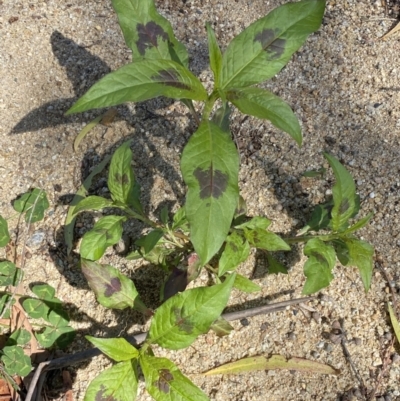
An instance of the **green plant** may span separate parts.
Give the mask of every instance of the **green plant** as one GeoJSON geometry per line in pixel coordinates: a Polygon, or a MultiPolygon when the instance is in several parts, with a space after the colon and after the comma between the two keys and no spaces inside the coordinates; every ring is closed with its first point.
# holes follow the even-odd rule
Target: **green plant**
{"type": "MultiPolygon", "coordinates": [[[[50,285],[44,284],[33,285],[31,289],[35,297],[21,294],[22,289],[21,283],[23,276],[23,266],[17,267],[15,245],[11,238],[8,228],[8,221],[0,215],[0,247],[8,247],[8,259],[0,260],[0,286],[4,288],[0,293],[0,317],[4,326],[2,335],[7,337],[4,347],[0,351],[0,374],[12,383],[14,387],[18,387],[12,378],[12,375],[27,376],[32,369],[31,358],[24,353],[24,349],[30,342],[31,350],[37,348],[37,343],[44,348],[55,346],[63,348],[69,344],[73,338],[75,332],[69,325],[69,319],[62,307],[62,302],[55,297],[55,291],[50,285]],[[31,319],[17,318],[22,313],[26,313],[31,319]]],[[[24,194],[14,201],[13,206],[19,215],[23,216],[28,226],[43,219],[45,211],[49,206],[45,191],[35,188],[24,194]]]]}
{"type": "MultiPolygon", "coordinates": [[[[337,257],[344,266],[358,266],[366,291],[371,283],[373,248],[367,243],[356,238],[353,233],[368,223],[371,214],[351,224],[359,210],[360,204],[353,179],[347,170],[331,155],[324,153],[336,179],[331,200],[316,207],[308,224],[293,238],[282,238],[268,229],[271,222],[265,217],[247,217],[245,203],[239,194],[238,180],[239,160],[237,149],[229,131],[230,103],[246,114],[269,120],[277,127],[286,132],[301,146],[302,140],[300,125],[289,106],[267,90],[252,86],[272,77],[287,63],[291,56],[320,25],[325,6],[324,0],[306,0],[281,6],[251,25],[235,38],[222,54],[210,25],[206,26],[209,43],[210,66],[214,74],[215,87],[209,95],[201,83],[188,69],[187,49],[174,37],[170,23],[158,14],[152,0],[112,0],[125,40],[132,51],[133,62],[104,77],[70,108],[67,114],[162,96],[179,99],[188,106],[199,126],[186,145],[181,158],[182,176],[188,188],[185,205],[170,218],[168,210],[162,209],[158,222],[151,220],[145,213],[140,201],[140,189],[131,166],[132,154],[129,141],[118,148],[111,159],[107,183],[112,197],[90,196],[82,199],[70,210],[68,222],[69,234],[73,220],[81,211],[108,210],[83,237],[80,248],[82,270],[101,305],[115,309],[136,308],[152,318],[148,339],[139,351],[122,339],[87,339],[118,363],[93,380],[87,391],[86,400],[112,398],[116,400],[132,400],[137,392],[138,364],[144,373],[147,391],[157,400],[204,400],[209,399],[184,376],[171,361],[154,356],[151,346],[155,344],[168,349],[186,348],[199,336],[211,328],[218,332],[230,332],[229,324],[218,319],[227,303],[232,287],[247,292],[259,291],[259,286],[235,272],[237,266],[248,258],[252,247],[266,252],[271,272],[286,272],[285,268],[271,255],[275,251],[288,251],[294,243],[305,243],[304,253],[308,258],[303,269],[306,277],[303,293],[313,293],[329,285],[337,257]],[[142,258],[163,268],[168,274],[161,296],[164,302],[154,313],[142,303],[133,282],[113,267],[98,262],[107,248],[116,244],[122,236],[124,225],[130,219],[138,220],[149,226],[149,231],[135,241],[135,249],[127,255],[127,260],[142,258]],[[203,268],[207,269],[215,285],[184,291],[190,281],[194,280],[203,268]],[[204,103],[201,119],[192,104],[192,100],[204,103]],[[217,100],[222,104],[215,108],[217,100]]],[[[326,170],[320,169],[316,175],[323,176],[326,170]]],[[[68,247],[72,246],[69,236],[68,247]]]]}

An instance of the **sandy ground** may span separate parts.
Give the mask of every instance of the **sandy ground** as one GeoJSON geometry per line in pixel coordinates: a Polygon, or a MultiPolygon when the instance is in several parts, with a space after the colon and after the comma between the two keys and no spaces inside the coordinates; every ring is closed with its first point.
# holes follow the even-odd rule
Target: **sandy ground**
{"type": "MultiPolygon", "coordinates": [[[[186,109],[176,103],[162,99],[118,108],[119,118],[109,127],[97,126],[83,142],[77,154],[71,149],[74,139],[83,126],[100,113],[96,111],[66,118],[63,114],[75,100],[105,73],[130,61],[130,54],[124,43],[109,0],[87,0],[84,5],[79,0],[1,0],[0,5],[0,214],[7,217],[13,214],[10,201],[33,186],[47,190],[51,205],[44,221],[34,226],[29,234],[42,233],[42,242],[31,241],[25,271],[25,285],[43,280],[57,288],[57,294],[67,305],[78,334],[68,352],[73,353],[88,347],[84,335],[121,335],[146,329],[149,325],[137,313],[123,313],[106,310],[97,304],[77,266],[77,258],[67,259],[62,241],[62,228],[70,198],[94,166],[126,139],[132,138],[136,172],[143,189],[143,202],[151,214],[165,204],[175,208],[184,198],[185,191],[179,171],[179,154],[195,126],[186,109]]],[[[332,184],[332,176],[322,180],[300,178],[303,171],[324,165],[322,150],[327,150],[338,156],[355,177],[362,202],[362,216],[373,210],[375,218],[360,234],[373,244],[396,292],[400,290],[400,232],[398,216],[400,195],[400,169],[399,40],[397,35],[386,41],[377,40],[396,23],[380,1],[360,0],[330,0],[321,30],[311,37],[283,71],[265,85],[290,104],[302,123],[305,145],[299,150],[292,140],[267,123],[235,113],[232,119],[232,130],[238,139],[242,161],[240,176],[241,189],[251,215],[262,214],[273,220],[273,230],[285,234],[305,223],[313,204],[323,201],[332,184]]],[[[400,357],[390,345],[392,334],[385,305],[391,298],[388,284],[376,268],[371,290],[365,295],[357,270],[337,266],[333,284],[308,306],[319,313],[313,315],[307,310],[292,309],[235,323],[236,331],[221,340],[211,333],[202,337],[189,349],[169,355],[213,400],[351,400],[360,396],[360,382],[353,373],[340,345],[333,344],[325,337],[335,320],[343,318],[351,359],[366,387],[384,401],[400,399],[400,357]],[[222,377],[205,378],[197,374],[226,361],[257,354],[278,354],[308,358],[329,364],[342,372],[337,376],[272,371],[222,377]],[[390,362],[377,387],[385,352],[390,362]]],[[[208,66],[205,21],[211,21],[222,48],[247,25],[283,2],[276,0],[267,1],[168,0],[157,2],[161,12],[171,20],[178,38],[189,48],[191,68],[208,87],[212,78],[208,66]]],[[[291,271],[288,276],[269,276],[261,259],[256,254],[240,269],[243,274],[254,273],[255,281],[262,286],[262,292],[248,296],[234,291],[231,304],[243,308],[300,296],[303,283],[301,249],[297,249],[284,259],[291,271]]],[[[153,266],[129,264],[111,251],[104,258],[132,277],[149,305],[156,305],[155,291],[160,284],[161,276],[153,266]]],[[[106,358],[100,357],[72,369],[74,399],[81,400],[90,381],[110,363],[106,358]]],[[[59,371],[49,377],[46,391],[49,398],[60,398],[59,371]]],[[[91,193],[101,194],[106,190],[104,177],[97,181],[91,193]]],[[[81,220],[76,233],[80,237],[92,221],[81,220]]],[[[138,400],[149,400],[141,383],[138,400]]],[[[136,234],[141,227],[131,227],[136,234]]]]}

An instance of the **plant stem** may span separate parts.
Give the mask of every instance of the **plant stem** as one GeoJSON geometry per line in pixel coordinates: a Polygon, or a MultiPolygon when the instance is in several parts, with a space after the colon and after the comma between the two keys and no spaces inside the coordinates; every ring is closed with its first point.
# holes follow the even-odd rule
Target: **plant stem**
{"type": "Polygon", "coordinates": [[[202,120],[204,121],[208,121],[213,107],[215,102],[219,97],[219,96],[218,92],[214,90],[208,98],[205,104],[202,116],[202,120]]]}
{"type": "Polygon", "coordinates": [[[331,234],[329,235],[310,235],[300,236],[294,237],[284,238],[284,241],[290,244],[302,242],[306,242],[309,240],[317,238],[323,241],[328,241],[333,240],[339,237],[339,235],[335,234],[331,234]]]}

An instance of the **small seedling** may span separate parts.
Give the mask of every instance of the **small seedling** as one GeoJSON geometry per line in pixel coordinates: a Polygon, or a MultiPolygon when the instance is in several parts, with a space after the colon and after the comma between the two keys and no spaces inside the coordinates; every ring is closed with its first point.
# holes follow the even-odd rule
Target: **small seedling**
{"type": "MultiPolygon", "coordinates": [[[[56,346],[64,349],[73,339],[75,332],[69,325],[69,318],[63,309],[61,301],[55,297],[55,291],[49,284],[34,285],[31,289],[34,296],[27,296],[21,293],[23,289],[20,284],[23,277],[23,266],[18,266],[15,256],[16,248],[8,229],[8,221],[0,215],[0,247],[7,247],[10,260],[0,260],[0,286],[4,288],[0,293],[0,315],[4,322],[10,321],[4,327],[3,335],[8,335],[5,345],[0,351],[0,374],[16,388],[19,389],[12,376],[16,375],[24,377],[28,375],[32,369],[31,357],[23,351],[30,344],[30,349],[36,349],[38,345],[45,348],[56,346]],[[26,313],[25,318],[15,318],[22,313],[26,313]]],[[[28,226],[43,219],[45,211],[50,206],[45,192],[39,189],[35,188],[19,197],[12,205],[19,215],[23,216],[28,226]]]]}
{"type": "MultiPolygon", "coordinates": [[[[174,36],[170,23],[158,13],[151,0],[112,0],[127,45],[132,51],[132,62],[105,76],[71,107],[68,114],[164,96],[182,101],[189,109],[199,126],[186,145],[181,156],[181,172],[188,189],[185,205],[170,217],[168,210],[163,209],[158,220],[151,220],[140,203],[140,188],[131,165],[133,157],[129,141],[118,148],[112,157],[108,175],[109,197],[88,196],[75,203],[68,216],[67,246],[72,249],[71,227],[76,216],[81,212],[107,209],[107,213],[96,221],[93,228],[83,236],[80,248],[82,270],[100,303],[109,308],[136,308],[152,319],[148,336],[140,351],[122,339],[87,338],[117,363],[102,373],[90,384],[85,397],[85,401],[110,399],[126,401],[136,398],[139,364],[144,375],[147,389],[155,400],[208,400],[207,396],[186,378],[170,360],[153,356],[152,344],[175,350],[187,347],[211,328],[220,333],[229,333],[231,326],[219,318],[228,301],[232,287],[248,293],[258,291],[260,287],[247,278],[236,273],[237,267],[249,257],[252,247],[266,252],[271,272],[281,272],[286,270],[272,255],[277,251],[289,251],[294,243],[305,243],[304,253],[308,258],[304,268],[306,279],[303,292],[309,294],[328,286],[333,278],[333,271],[337,258],[344,266],[357,266],[366,291],[371,285],[373,246],[354,237],[354,232],[367,224],[371,215],[354,222],[360,206],[354,182],[350,174],[332,155],[324,154],[335,176],[332,199],[316,207],[309,222],[296,237],[284,238],[269,230],[271,221],[262,216],[248,218],[244,201],[238,193],[239,155],[229,129],[231,106],[237,107],[242,113],[268,120],[278,128],[287,133],[301,146],[302,140],[300,124],[289,106],[274,94],[255,85],[275,76],[312,33],[319,28],[325,8],[324,0],[307,0],[283,5],[252,24],[234,39],[222,54],[210,24],[206,26],[209,44],[210,67],[214,75],[214,89],[208,94],[200,81],[188,70],[188,51],[174,36]],[[137,219],[149,227],[141,237],[134,239],[134,249],[125,257],[129,260],[142,258],[161,267],[167,274],[161,296],[162,305],[154,312],[144,305],[132,281],[113,267],[99,262],[108,247],[115,245],[121,239],[125,223],[137,219]],[[213,286],[185,290],[189,282],[195,280],[202,269],[206,269],[214,282],[213,286]],[[204,102],[201,117],[195,111],[193,101],[204,102]],[[222,103],[219,109],[215,107],[217,100],[222,103]]],[[[319,170],[316,175],[323,177],[325,170],[319,170]]]]}

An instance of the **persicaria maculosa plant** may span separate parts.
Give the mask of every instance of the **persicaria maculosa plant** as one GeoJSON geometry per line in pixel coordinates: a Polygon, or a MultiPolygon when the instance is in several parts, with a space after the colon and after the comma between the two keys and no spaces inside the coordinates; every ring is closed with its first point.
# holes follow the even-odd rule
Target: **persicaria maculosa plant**
{"type": "Polygon", "coordinates": [[[140,201],[140,189],[131,166],[132,154],[129,141],[116,150],[110,163],[108,182],[111,198],[90,195],[70,208],[67,230],[70,234],[75,215],[83,211],[113,208],[124,212],[117,215],[108,213],[97,221],[92,230],[84,235],[80,248],[83,271],[100,304],[114,309],[135,308],[152,317],[149,334],[140,351],[121,339],[88,339],[117,363],[94,380],[87,391],[86,400],[132,400],[137,390],[137,365],[141,366],[149,393],[157,400],[208,400],[206,396],[185,377],[171,361],[153,356],[151,345],[156,344],[169,349],[185,348],[211,328],[221,335],[231,330],[228,323],[218,319],[227,303],[232,287],[248,292],[258,291],[259,286],[233,271],[249,256],[252,247],[265,251],[271,272],[287,271],[270,253],[290,250],[290,243],[305,242],[304,254],[309,258],[304,267],[306,279],[304,293],[315,292],[329,285],[337,257],[342,264],[359,267],[365,289],[370,288],[373,249],[369,244],[354,237],[352,233],[368,223],[370,215],[351,225],[359,209],[359,200],[352,177],[332,155],[324,154],[336,177],[332,199],[315,209],[310,221],[297,237],[284,239],[269,230],[270,221],[264,217],[246,217],[245,201],[240,197],[238,184],[239,162],[238,152],[229,129],[229,118],[232,104],[245,114],[268,120],[278,128],[287,133],[301,146],[302,138],[299,122],[288,105],[272,93],[255,85],[275,76],[312,33],[319,29],[325,8],[324,0],[307,0],[283,5],[252,24],[232,40],[224,52],[220,49],[211,26],[207,24],[210,66],[214,75],[214,89],[208,94],[200,81],[188,70],[188,51],[174,36],[170,23],[157,12],[152,0],[112,0],[127,45],[132,51],[132,62],[105,76],[71,107],[68,114],[164,96],[182,101],[190,110],[199,126],[186,145],[181,158],[181,172],[188,189],[185,204],[171,219],[168,210],[162,209],[159,221],[152,221],[145,213],[140,201]],[[143,304],[133,282],[113,267],[98,263],[107,247],[115,245],[122,236],[124,223],[130,219],[137,219],[147,224],[151,229],[135,241],[135,249],[127,255],[128,259],[143,258],[164,268],[168,273],[162,293],[163,304],[154,313],[143,304]],[[188,283],[196,278],[203,267],[214,277],[215,285],[184,291],[188,283]],[[203,102],[201,117],[196,110],[192,101],[203,102]],[[121,377],[127,378],[128,386],[118,384],[121,377]],[[215,108],[216,100],[221,102],[221,107],[215,108]]]}

